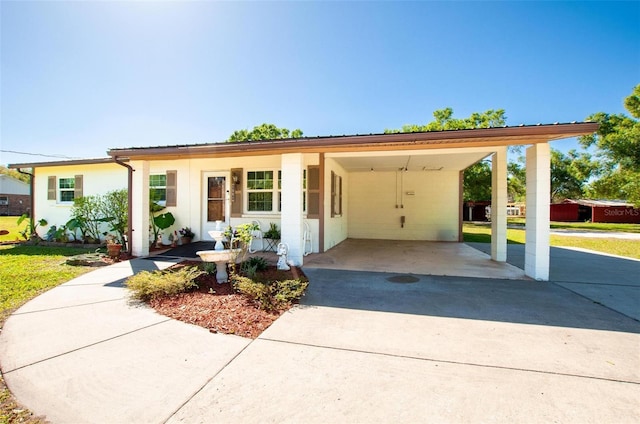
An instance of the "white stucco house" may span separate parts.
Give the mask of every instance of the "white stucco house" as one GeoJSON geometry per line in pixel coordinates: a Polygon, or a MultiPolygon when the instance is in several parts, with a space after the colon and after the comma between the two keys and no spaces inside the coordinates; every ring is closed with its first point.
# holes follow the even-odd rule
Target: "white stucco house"
{"type": "Polygon", "coordinates": [[[74,196],[103,193],[118,188],[128,188],[130,197],[130,245],[134,255],[147,255],[149,250],[149,191],[158,192],[176,219],[175,229],[188,226],[194,229],[197,239],[208,240],[207,231],[213,229],[216,219],[233,226],[258,219],[265,230],[272,221],[281,227],[282,241],[289,245],[289,256],[298,266],[304,262],[304,228],[310,228],[313,252],[324,252],[348,238],[462,242],[462,173],[469,166],[488,157],[492,159],[492,260],[506,262],[507,146],[526,145],[527,200],[525,273],[534,279],[547,280],[549,272],[549,241],[550,141],[593,133],[598,127],[596,123],[559,124],[411,133],[316,137],[260,141],[111,149],[105,159],[38,163],[12,164],[11,169],[33,168],[34,216],[56,224],[66,222],[74,196]]]}

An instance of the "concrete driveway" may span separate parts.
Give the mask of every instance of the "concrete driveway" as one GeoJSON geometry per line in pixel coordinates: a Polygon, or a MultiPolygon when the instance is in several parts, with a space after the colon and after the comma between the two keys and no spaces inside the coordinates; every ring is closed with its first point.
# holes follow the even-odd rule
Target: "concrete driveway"
{"type": "Polygon", "coordinates": [[[21,402],[54,422],[346,422],[604,422],[631,423],[640,422],[640,323],[635,319],[558,284],[529,281],[395,274],[375,272],[304,268],[312,283],[303,303],[279,319],[255,341],[219,335],[157,315],[147,308],[128,305],[120,279],[140,269],[168,267],[171,263],[140,259],[81,276],[33,300],[9,318],[0,337],[0,362],[6,382],[21,402]]]}

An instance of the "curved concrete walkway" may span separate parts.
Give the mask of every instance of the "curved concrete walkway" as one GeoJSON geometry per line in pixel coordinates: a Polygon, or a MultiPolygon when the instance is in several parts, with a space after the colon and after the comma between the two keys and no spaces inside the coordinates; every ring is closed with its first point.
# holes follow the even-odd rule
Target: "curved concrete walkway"
{"type": "Polygon", "coordinates": [[[121,281],[139,270],[164,269],[179,260],[136,259],[93,271],[49,291],[23,306],[7,320],[0,337],[0,364],[6,383],[20,402],[53,423],[274,422],[533,422],[640,422],[640,322],[554,283],[414,275],[415,283],[400,283],[389,273],[304,268],[312,283],[301,305],[279,319],[256,340],[217,334],[161,316],[148,308],[129,304],[121,281]]]}

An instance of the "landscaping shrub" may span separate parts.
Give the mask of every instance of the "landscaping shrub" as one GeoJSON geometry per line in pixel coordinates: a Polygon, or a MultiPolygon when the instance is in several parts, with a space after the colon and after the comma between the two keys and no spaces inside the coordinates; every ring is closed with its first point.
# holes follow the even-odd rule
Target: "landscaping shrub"
{"type": "Polygon", "coordinates": [[[184,267],[175,271],[155,271],[153,272],[143,271],[133,276],[128,278],[125,284],[132,291],[131,297],[136,300],[147,301],[154,298],[165,296],[172,296],[186,291],[197,286],[195,279],[204,273],[196,267],[184,267]]]}
{"type": "Polygon", "coordinates": [[[280,309],[290,303],[299,299],[304,293],[308,285],[308,281],[301,279],[295,279],[267,282],[256,281],[248,277],[237,275],[232,275],[232,281],[235,289],[252,300],[260,309],[268,311],[280,309]]]}
{"type": "Polygon", "coordinates": [[[268,263],[266,259],[262,257],[256,256],[250,258],[242,264],[244,265],[245,263],[247,267],[255,267],[256,272],[257,271],[265,271],[268,267],[268,263]]]}

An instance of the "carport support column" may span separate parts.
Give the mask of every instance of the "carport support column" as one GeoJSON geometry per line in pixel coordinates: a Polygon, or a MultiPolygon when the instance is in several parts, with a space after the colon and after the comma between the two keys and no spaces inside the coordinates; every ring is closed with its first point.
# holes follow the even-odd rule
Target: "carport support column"
{"type": "Polygon", "coordinates": [[[294,153],[296,154],[283,154],[281,158],[282,185],[281,224],[281,236],[282,242],[287,244],[289,248],[288,260],[297,266],[301,266],[303,262],[303,197],[302,199],[303,188],[302,184],[303,178],[303,158],[302,154],[294,153]]]}
{"type": "Polygon", "coordinates": [[[526,149],[526,222],[525,263],[525,274],[536,280],[545,281],[549,280],[549,265],[550,249],[549,245],[550,225],[550,150],[548,142],[534,145],[526,149]]]}
{"type": "Polygon", "coordinates": [[[133,249],[132,254],[135,256],[147,256],[149,253],[149,161],[131,161],[130,164],[134,170],[132,182],[132,197],[135,202],[132,209],[132,215],[129,219],[132,226],[133,249]]]}
{"type": "Polygon", "coordinates": [[[491,256],[494,261],[501,262],[505,262],[507,257],[507,237],[506,233],[507,227],[507,221],[506,217],[507,207],[507,147],[499,147],[492,157],[492,184],[491,223],[491,256]]]}

